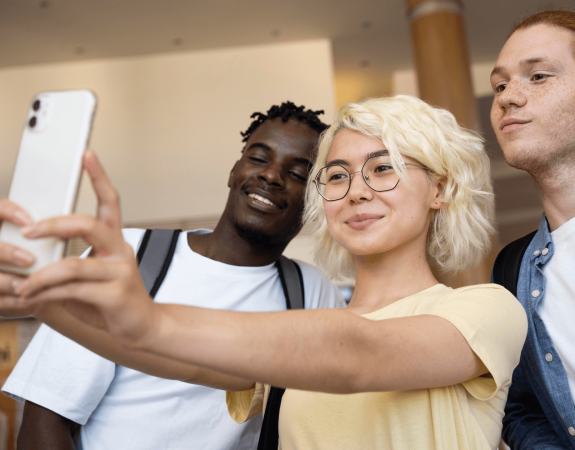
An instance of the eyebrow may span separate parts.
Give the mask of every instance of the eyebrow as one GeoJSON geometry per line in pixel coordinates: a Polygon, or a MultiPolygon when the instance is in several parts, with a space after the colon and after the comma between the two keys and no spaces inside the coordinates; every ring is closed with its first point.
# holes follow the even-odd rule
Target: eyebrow
{"type": "MultiPolygon", "coordinates": [[[[560,64],[560,62],[549,58],[543,57],[533,57],[535,58],[530,58],[522,60],[518,63],[522,67],[529,67],[543,62],[548,63],[555,65],[560,64]]],[[[495,66],[491,73],[490,78],[494,77],[495,75],[499,75],[504,72],[505,72],[505,68],[502,66],[495,66]]]]}
{"type": "MultiPolygon", "coordinates": [[[[378,150],[370,153],[366,155],[365,161],[366,161],[371,158],[381,156],[385,156],[389,155],[389,151],[385,149],[381,149],[383,150],[378,150]]],[[[350,164],[347,160],[341,159],[338,159],[327,162],[326,167],[329,167],[335,165],[340,165],[351,166],[351,162],[350,164]]]]}

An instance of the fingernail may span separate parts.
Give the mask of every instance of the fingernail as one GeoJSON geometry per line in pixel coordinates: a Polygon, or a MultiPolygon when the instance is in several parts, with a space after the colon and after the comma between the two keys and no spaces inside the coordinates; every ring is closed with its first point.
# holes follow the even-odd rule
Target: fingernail
{"type": "Polygon", "coordinates": [[[34,225],[29,225],[22,228],[21,229],[21,234],[25,236],[25,237],[32,238],[36,237],[39,235],[39,231],[37,227],[34,225]]]}
{"type": "Polygon", "coordinates": [[[33,263],[35,259],[33,256],[26,252],[18,249],[15,249],[13,253],[14,258],[18,261],[17,262],[23,265],[27,266],[33,263]]]}
{"type": "Polygon", "coordinates": [[[18,225],[28,225],[33,224],[33,221],[31,217],[26,213],[20,210],[14,212],[13,216],[18,225]]]}

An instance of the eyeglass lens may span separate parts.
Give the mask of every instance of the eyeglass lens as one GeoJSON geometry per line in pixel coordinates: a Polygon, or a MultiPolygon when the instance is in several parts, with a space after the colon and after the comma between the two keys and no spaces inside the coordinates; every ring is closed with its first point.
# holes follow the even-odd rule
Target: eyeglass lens
{"type": "MultiPolygon", "coordinates": [[[[389,156],[377,156],[369,159],[365,164],[362,170],[365,182],[375,191],[384,191],[394,189],[399,181],[399,177],[392,165],[389,156]]],[[[352,176],[349,171],[342,166],[338,165],[333,165],[321,169],[317,177],[317,186],[322,196],[328,200],[337,200],[343,198],[347,193],[350,187],[352,176]]]]}

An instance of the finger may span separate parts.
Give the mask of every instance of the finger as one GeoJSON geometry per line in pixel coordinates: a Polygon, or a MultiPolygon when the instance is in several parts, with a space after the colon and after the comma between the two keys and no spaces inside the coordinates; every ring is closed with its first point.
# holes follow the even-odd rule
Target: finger
{"type": "Polygon", "coordinates": [[[27,251],[11,245],[4,242],[0,242],[0,264],[4,264],[23,268],[31,266],[34,263],[35,259],[34,255],[27,251]]]}
{"type": "Polygon", "coordinates": [[[40,291],[54,286],[71,282],[90,281],[107,281],[118,277],[124,270],[124,264],[94,258],[82,259],[71,257],[49,265],[29,276],[27,280],[21,280],[14,289],[15,293],[24,297],[31,296],[40,291]]]}
{"type": "Polygon", "coordinates": [[[66,301],[78,301],[84,304],[96,307],[107,307],[106,303],[109,296],[104,293],[103,283],[99,282],[72,282],[64,284],[56,285],[27,297],[20,297],[25,305],[31,306],[37,304],[42,304],[66,301]]]}
{"type": "Polygon", "coordinates": [[[13,295],[0,295],[0,317],[7,318],[21,318],[29,316],[35,314],[39,307],[34,306],[26,305],[23,301],[22,297],[17,296],[13,295]]]}
{"type": "Polygon", "coordinates": [[[26,280],[26,278],[21,276],[10,274],[4,273],[0,273],[0,296],[9,295],[7,296],[17,295],[15,289],[19,284],[26,280]]]}
{"type": "MultiPolygon", "coordinates": [[[[122,344],[130,345],[139,341],[152,327],[154,302],[150,301],[129,301],[125,298],[120,298],[109,290],[110,283],[100,282],[72,282],[43,290],[32,296],[23,299],[24,304],[31,307],[45,306],[56,302],[69,301],[76,301],[84,305],[93,307],[101,315],[110,333],[122,344]]],[[[95,322],[100,319],[89,319],[95,322]]]]}
{"type": "Polygon", "coordinates": [[[32,225],[27,226],[21,229],[21,233],[27,238],[34,239],[45,237],[55,237],[63,239],[68,239],[80,237],[89,243],[97,254],[103,256],[107,256],[111,254],[118,254],[122,252],[124,241],[121,234],[113,230],[100,221],[91,216],[83,215],[70,215],[57,217],[44,220],[32,225]]]}
{"type": "Polygon", "coordinates": [[[87,150],[84,157],[84,166],[90,177],[96,195],[98,200],[98,218],[103,221],[109,226],[115,229],[121,229],[122,224],[119,197],[117,193],[96,156],[91,150],[87,150]]]}
{"type": "Polygon", "coordinates": [[[6,220],[20,226],[23,226],[31,224],[34,222],[28,213],[22,208],[13,202],[12,202],[7,199],[0,199],[0,221],[6,220]]]}

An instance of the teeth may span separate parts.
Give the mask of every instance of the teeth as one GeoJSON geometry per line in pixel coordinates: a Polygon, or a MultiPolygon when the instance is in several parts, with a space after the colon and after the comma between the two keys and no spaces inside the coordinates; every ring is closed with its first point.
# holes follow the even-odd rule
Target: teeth
{"type": "Polygon", "coordinates": [[[252,193],[251,192],[248,196],[254,199],[266,204],[277,208],[278,206],[273,203],[269,200],[259,195],[252,193]]]}

